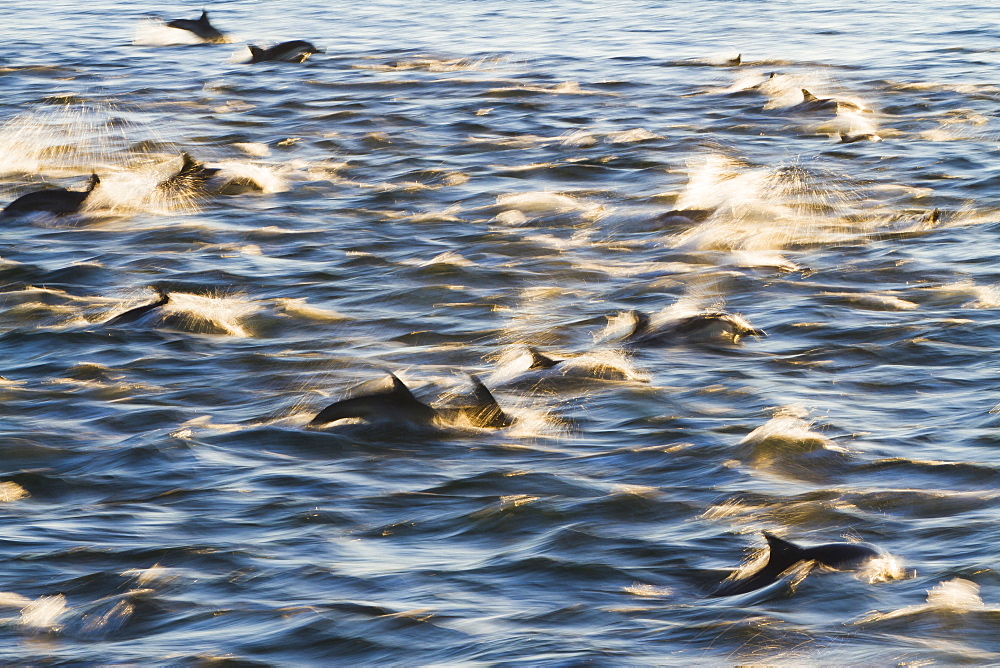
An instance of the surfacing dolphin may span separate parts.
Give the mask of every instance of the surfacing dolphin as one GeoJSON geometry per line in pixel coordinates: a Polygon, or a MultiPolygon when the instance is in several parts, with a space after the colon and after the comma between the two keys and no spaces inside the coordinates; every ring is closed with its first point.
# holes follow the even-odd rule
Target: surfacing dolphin
{"type": "Polygon", "coordinates": [[[334,403],[323,409],[309,422],[309,426],[315,427],[347,418],[358,418],[371,422],[380,421],[403,422],[418,424],[430,424],[436,421],[452,422],[463,418],[474,426],[484,428],[502,428],[510,425],[513,421],[499,406],[489,391],[475,375],[471,376],[474,388],[471,404],[467,404],[436,409],[416,398],[401,380],[392,373],[388,378],[364,383],[353,389],[350,397],[334,403]]]}
{"type": "Polygon", "coordinates": [[[769,552],[767,562],[757,570],[743,577],[723,581],[711,596],[728,596],[746,593],[766,587],[778,581],[781,575],[797,564],[804,562],[813,562],[837,570],[859,570],[875,559],[885,557],[885,552],[873,544],[842,542],[825,544],[813,547],[802,547],[768,532],[762,532],[768,544],[769,552]]]}
{"type": "Polygon", "coordinates": [[[828,110],[836,112],[843,111],[864,111],[863,107],[856,103],[846,100],[831,98],[819,98],[806,89],[802,88],[801,91],[803,95],[803,102],[793,106],[790,110],[797,111],[821,111],[828,110]]]}
{"type": "Polygon", "coordinates": [[[299,63],[304,62],[310,55],[324,52],[309,42],[302,40],[294,40],[281,43],[265,49],[252,45],[248,45],[251,55],[250,63],[256,63],[268,61],[277,61],[299,63]]]}
{"type": "Polygon", "coordinates": [[[543,369],[549,369],[558,365],[565,360],[555,360],[545,355],[533,347],[529,347],[528,352],[530,356],[531,362],[530,366],[528,368],[532,370],[543,369]]]}
{"type": "Polygon", "coordinates": [[[162,288],[157,286],[153,288],[159,297],[154,301],[128,310],[110,319],[104,323],[107,326],[117,326],[132,323],[149,313],[167,304],[170,298],[168,293],[162,288]]]}
{"type": "Polygon", "coordinates": [[[619,314],[615,317],[626,319],[631,330],[624,338],[624,343],[655,343],[672,339],[697,340],[708,342],[721,339],[737,343],[744,336],[765,337],[766,333],[762,330],[754,327],[742,316],[718,310],[706,311],[670,319],[656,324],[648,314],[633,310],[619,314]]]}
{"type": "Polygon", "coordinates": [[[226,36],[211,25],[208,18],[207,11],[203,10],[201,16],[197,19],[179,19],[171,20],[165,24],[169,27],[189,31],[206,42],[217,43],[223,43],[227,41],[226,36]]]}
{"type": "Polygon", "coordinates": [[[11,217],[36,212],[46,212],[56,215],[65,215],[78,212],[84,202],[101,180],[96,174],[91,174],[87,189],[83,191],[71,191],[64,188],[55,188],[40,190],[25,194],[11,202],[0,213],[0,217],[11,217]]]}

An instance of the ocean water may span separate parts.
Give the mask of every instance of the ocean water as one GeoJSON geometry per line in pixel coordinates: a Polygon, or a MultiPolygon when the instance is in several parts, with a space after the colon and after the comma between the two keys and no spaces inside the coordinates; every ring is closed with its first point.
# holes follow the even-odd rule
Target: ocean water
{"type": "Polygon", "coordinates": [[[998,308],[1000,17],[992,3],[708,1],[221,2],[203,4],[228,43],[206,44],[162,21],[197,17],[203,2],[3,2],[0,15],[0,205],[45,186],[82,190],[92,172],[102,179],[77,215],[34,214],[0,219],[0,659],[3,663],[561,665],[1000,663],[998,308]],[[435,409],[467,402],[475,373],[511,421],[488,429],[458,418],[413,424],[391,405],[374,418],[309,425],[322,408],[391,373],[435,409]],[[886,557],[860,572],[800,565],[767,588],[739,596],[711,596],[721,580],[763,552],[765,530],[804,545],[857,540],[878,545],[886,557]],[[304,38],[324,50],[303,63],[247,63],[248,47],[304,38]],[[218,171],[203,188],[161,188],[186,153],[218,171]],[[111,319],[155,299],[159,288],[170,301],[127,324],[111,319]],[[530,369],[532,349],[561,363],[530,369]]]}

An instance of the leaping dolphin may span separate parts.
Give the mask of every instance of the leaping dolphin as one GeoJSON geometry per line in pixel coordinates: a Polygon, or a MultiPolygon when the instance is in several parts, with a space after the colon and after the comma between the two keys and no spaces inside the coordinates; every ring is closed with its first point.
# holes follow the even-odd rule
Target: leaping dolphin
{"type": "Polygon", "coordinates": [[[256,63],[268,61],[278,61],[298,63],[304,62],[311,55],[317,53],[323,53],[323,50],[319,49],[309,42],[302,40],[294,40],[281,43],[265,49],[252,45],[248,45],[251,55],[250,63],[256,63]]]}
{"type": "Polygon", "coordinates": [[[222,43],[227,41],[226,36],[211,25],[208,18],[207,11],[203,10],[201,16],[197,19],[179,19],[171,20],[165,24],[169,27],[189,31],[205,41],[213,43],[222,43]]]}
{"type": "Polygon", "coordinates": [[[16,199],[6,206],[0,213],[0,217],[10,217],[35,212],[47,212],[56,215],[65,215],[77,212],[94,189],[100,182],[100,178],[95,174],[91,174],[87,189],[83,191],[71,191],[64,188],[54,188],[41,190],[28,193],[16,199]]]}
{"type": "Polygon", "coordinates": [[[769,532],[763,532],[769,548],[768,560],[759,570],[740,578],[726,580],[713,592],[711,596],[727,596],[741,594],[757,590],[770,585],[779,580],[781,575],[794,566],[802,562],[814,562],[835,570],[859,570],[874,559],[886,556],[883,550],[868,543],[852,543],[846,542],[832,543],[806,548],[796,545],[769,532]]]}

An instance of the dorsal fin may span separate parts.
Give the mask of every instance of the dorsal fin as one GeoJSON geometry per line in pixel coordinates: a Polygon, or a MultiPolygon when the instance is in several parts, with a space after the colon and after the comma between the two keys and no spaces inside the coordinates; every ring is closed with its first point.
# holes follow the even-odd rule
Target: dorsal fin
{"type": "Polygon", "coordinates": [[[741,54],[738,54],[737,56],[729,61],[729,64],[733,66],[737,66],[741,64],[741,54]]]}
{"type": "Polygon", "coordinates": [[[400,395],[410,399],[415,399],[408,387],[394,374],[390,372],[391,388],[390,393],[400,395]]]}
{"type": "Polygon", "coordinates": [[[469,374],[474,387],[473,396],[476,404],[470,410],[466,410],[466,414],[477,427],[491,427],[496,428],[508,426],[512,421],[510,417],[504,413],[489,390],[475,374],[469,374]]]}
{"type": "Polygon", "coordinates": [[[559,364],[562,360],[554,360],[550,358],[529,346],[528,350],[531,357],[531,364],[529,369],[549,369],[559,364]]]}
{"type": "Polygon", "coordinates": [[[815,102],[819,99],[809,91],[805,88],[801,89],[803,96],[805,102],[815,102]]]}
{"type": "Polygon", "coordinates": [[[264,53],[264,50],[257,46],[248,44],[248,48],[251,54],[252,60],[253,61],[257,62],[264,53]]]}
{"type": "Polygon", "coordinates": [[[208,23],[208,20],[209,21],[207,12],[204,8],[199,19],[197,19],[201,22],[208,23]]]}
{"type": "Polygon", "coordinates": [[[780,562],[788,562],[788,566],[802,558],[804,550],[798,546],[769,532],[764,531],[763,534],[768,544],[770,552],[768,563],[773,564],[780,562]]]}
{"type": "Polygon", "coordinates": [[[92,173],[90,178],[88,187],[86,191],[88,193],[94,190],[94,189],[100,182],[100,178],[96,173],[92,173]]]}

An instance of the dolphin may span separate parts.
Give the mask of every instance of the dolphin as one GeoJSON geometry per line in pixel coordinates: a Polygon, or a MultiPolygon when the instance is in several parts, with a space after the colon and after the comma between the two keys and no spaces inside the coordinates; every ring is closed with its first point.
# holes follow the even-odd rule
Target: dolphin
{"type": "Polygon", "coordinates": [[[299,63],[304,62],[310,55],[324,52],[309,42],[302,40],[294,40],[281,43],[265,49],[252,45],[248,45],[251,55],[250,63],[257,63],[267,61],[279,61],[299,63]]]}
{"type": "Polygon", "coordinates": [[[840,132],[839,135],[839,141],[836,143],[853,143],[863,141],[881,142],[882,138],[878,135],[874,133],[869,133],[847,134],[840,132]]]}
{"type": "Polygon", "coordinates": [[[842,110],[847,111],[860,111],[864,109],[861,106],[853,102],[831,98],[819,98],[806,89],[802,88],[801,91],[803,95],[803,101],[790,109],[797,111],[817,111],[830,110],[837,112],[842,110]]]}
{"type": "Polygon", "coordinates": [[[210,168],[195,159],[186,151],[182,155],[182,162],[180,170],[162,182],[157,187],[162,190],[169,191],[200,190],[204,189],[205,183],[219,172],[219,168],[210,168]]]}
{"type": "Polygon", "coordinates": [[[490,392],[476,376],[471,376],[473,386],[472,403],[436,409],[417,399],[399,378],[390,373],[388,378],[361,384],[352,391],[350,397],[336,402],[323,409],[309,422],[309,426],[315,427],[346,418],[361,418],[368,421],[390,420],[421,424],[429,424],[437,420],[451,422],[462,417],[475,426],[483,428],[502,428],[510,425],[514,421],[499,406],[490,392]]]}
{"type": "Polygon", "coordinates": [[[768,561],[756,571],[741,578],[724,580],[711,596],[730,596],[754,591],[770,585],[779,580],[781,575],[794,566],[802,562],[813,562],[837,570],[859,570],[874,559],[884,556],[884,551],[870,543],[853,543],[847,542],[831,543],[807,548],[796,545],[769,532],[762,532],[769,548],[768,561]]]}
{"type": "Polygon", "coordinates": [[[393,419],[416,423],[430,423],[436,416],[436,411],[428,405],[418,400],[398,377],[391,373],[388,378],[364,383],[355,388],[350,397],[331,404],[322,410],[310,421],[309,426],[318,426],[346,418],[362,418],[368,420],[393,419]]]}
{"type": "Polygon", "coordinates": [[[646,381],[642,374],[631,368],[619,351],[592,351],[568,357],[554,358],[528,345],[519,355],[508,359],[516,362],[516,368],[512,365],[500,372],[499,382],[504,385],[524,384],[535,389],[544,387],[551,383],[556,383],[555,387],[564,387],[568,384],[578,383],[585,387],[589,387],[593,381],[646,381]],[[524,368],[525,356],[529,365],[524,368]],[[516,373],[511,373],[513,368],[519,369],[516,373]]]}
{"type": "Polygon", "coordinates": [[[95,174],[91,174],[87,189],[83,191],[71,191],[64,188],[54,188],[41,190],[28,193],[16,199],[6,206],[0,213],[0,217],[10,217],[35,212],[46,212],[58,215],[65,215],[77,212],[94,189],[100,182],[100,178],[95,174]]]}
{"type": "Polygon", "coordinates": [[[117,326],[134,322],[148,313],[167,304],[170,298],[168,293],[162,288],[158,287],[153,287],[158,296],[157,300],[138,307],[133,308],[107,320],[104,324],[108,326],[117,326]]]}
{"type": "Polygon", "coordinates": [[[649,315],[635,310],[623,314],[631,320],[631,332],[624,337],[624,341],[628,343],[654,342],[658,340],[674,338],[709,340],[719,338],[728,339],[737,344],[742,336],[765,337],[766,333],[762,330],[754,327],[742,316],[718,310],[708,311],[685,316],[655,325],[649,315]]]}
{"type": "Polygon", "coordinates": [[[169,27],[189,31],[207,42],[216,43],[222,43],[227,41],[226,36],[211,25],[208,18],[207,11],[203,10],[201,16],[197,19],[179,19],[171,20],[165,24],[169,27]]]}

